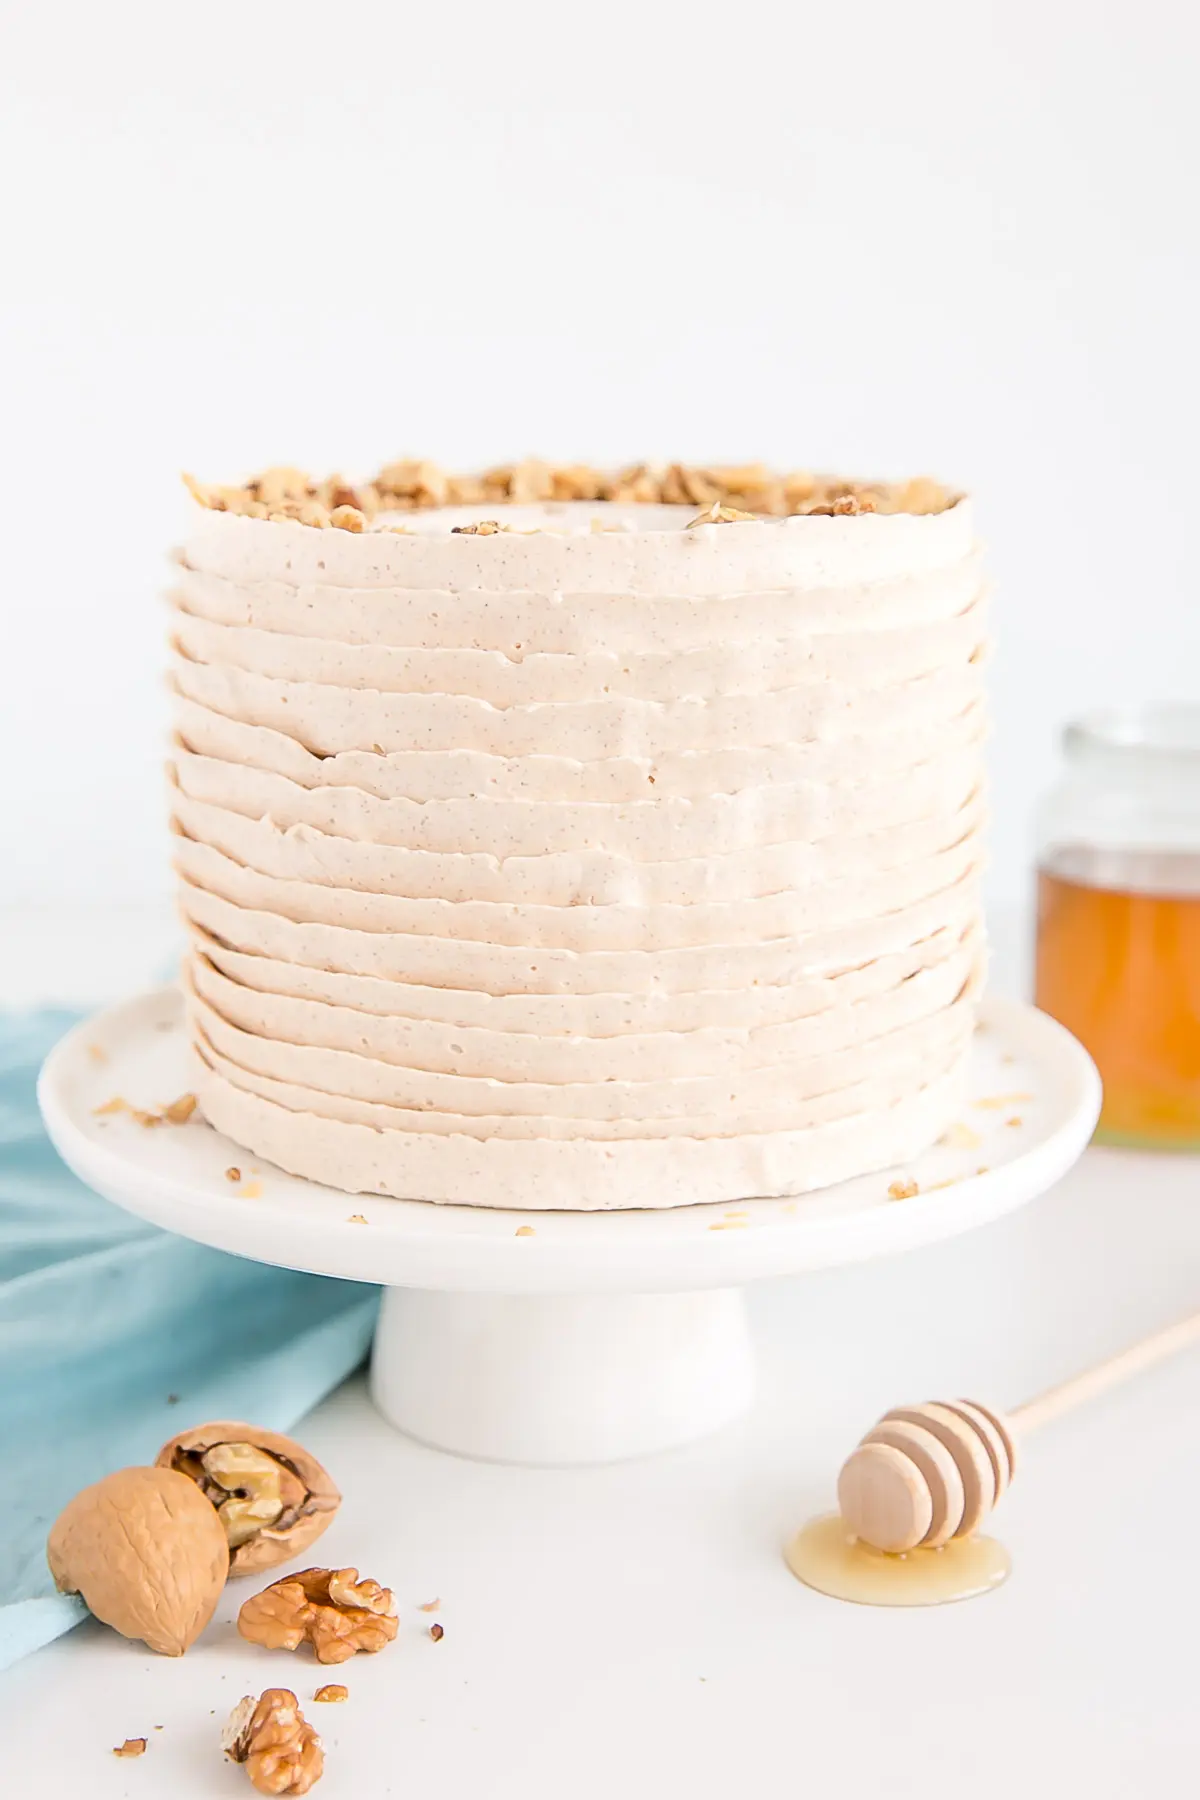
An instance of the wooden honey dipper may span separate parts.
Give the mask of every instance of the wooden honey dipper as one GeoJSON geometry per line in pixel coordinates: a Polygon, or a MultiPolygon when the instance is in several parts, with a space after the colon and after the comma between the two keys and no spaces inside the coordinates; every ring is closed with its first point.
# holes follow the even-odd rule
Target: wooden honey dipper
{"type": "Polygon", "coordinates": [[[1007,1488],[1016,1469],[1016,1429],[1024,1436],[1130,1377],[1200,1341],[1199,1313],[1156,1333],[1099,1364],[1054,1387],[1006,1415],[976,1402],[964,1400],[896,1408],[884,1415],[843,1465],[837,1486],[841,1516],[857,1538],[881,1551],[900,1554],[919,1547],[935,1548],[975,1532],[1007,1488]]]}

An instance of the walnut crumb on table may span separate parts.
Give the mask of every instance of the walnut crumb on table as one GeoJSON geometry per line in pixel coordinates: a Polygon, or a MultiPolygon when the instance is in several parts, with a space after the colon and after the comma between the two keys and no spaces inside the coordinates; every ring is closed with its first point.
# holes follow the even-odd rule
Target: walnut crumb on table
{"type": "Polygon", "coordinates": [[[262,1197],[263,1190],[261,1182],[256,1180],[246,1180],[239,1188],[238,1192],[240,1197],[254,1199],[262,1197]]]}
{"type": "Polygon", "coordinates": [[[113,1747],[112,1755],[123,1758],[134,1758],[143,1755],[147,1748],[147,1740],[144,1736],[136,1738],[128,1738],[119,1746],[113,1747]]]}
{"type": "Polygon", "coordinates": [[[441,1640],[445,1635],[443,1626],[439,1622],[434,1622],[429,1629],[429,1635],[432,1640],[436,1642],[441,1640]]]}
{"type": "Polygon", "coordinates": [[[535,1228],[530,1225],[526,1224],[518,1227],[515,1232],[516,1237],[529,1237],[536,1234],[535,1228]]]}
{"type": "Polygon", "coordinates": [[[440,1597],[419,1605],[418,1610],[427,1613],[433,1613],[439,1610],[441,1605],[440,1597]]]}
{"type": "Polygon", "coordinates": [[[340,1703],[349,1699],[349,1690],[342,1684],[325,1684],[316,1690],[313,1696],[314,1703],[340,1703]]]}
{"type": "Polygon", "coordinates": [[[347,1222],[366,1224],[369,1222],[365,1215],[359,1213],[355,1213],[348,1216],[347,1222]]]}
{"type": "Polygon", "coordinates": [[[235,1166],[231,1166],[224,1171],[226,1180],[234,1184],[240,1183],[242,1179],[242,1174],[240,1169],[235,1166]]]}

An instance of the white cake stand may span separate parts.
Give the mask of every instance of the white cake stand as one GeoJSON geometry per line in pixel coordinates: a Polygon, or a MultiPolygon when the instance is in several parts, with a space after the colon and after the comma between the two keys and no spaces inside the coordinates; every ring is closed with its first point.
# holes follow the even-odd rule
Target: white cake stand
{"type": "Polygon", "coordinates": [[[253,1158],[199,1120],[149,1130],[126,1111],[96,1111],[115,1098],[147,1111],[161,1108],[188,1089],[180,997],[167,987],[120,1005],[73,1029],[48,1057],[38,1094],[47,1130],[66,1163],[90,1186],[123,1208],[190,1239],[266,1263],[382,1284],[385,1290],[373,1357],[373,1398],[390,1421],[427,1444],[478,1458],[540,1465],[602,1462],[659,1450],[714,1430],[744,1411],[753,1396],[754,1366],[740,1288],[745,1282],[868,1259],[928,1244],[989,1222],[1048,1189],[1080,1156],[1099,1114],[1100,1081],[1088,1056],[1062,1028],[1027,1005],[991,999],[983,1009],[960,1126],[907,1168],[848,1182],[807,1197],[618,1214],[517,1213],[350,1195],[293,1177],[253,1158]],[[917,1194],[898,1201],[887,1194],[896,1180],[917,1182],[917,1194]]]}

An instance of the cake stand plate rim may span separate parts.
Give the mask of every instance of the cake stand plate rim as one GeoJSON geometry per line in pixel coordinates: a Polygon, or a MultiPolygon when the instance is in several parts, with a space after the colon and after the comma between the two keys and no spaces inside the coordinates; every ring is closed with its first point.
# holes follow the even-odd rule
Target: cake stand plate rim
{"type": "MultiPolygon", "coordinates": [[[[908,1166],[798,1197],[625,1212],[519,1212],[346,1194],[286,1174],[240,1150],[201,1121],[147,1131],[127,1116],[96,1117],[95,1105],[122,1090],[122,1078],[154,1054],[181,1057],[180,999],[173,985],[137,995],[77,1024],[48,1055],[39,1080],[39,1101],[47,1131],[63,1159],[86,1183],[128,1212],[196,1241],[262,1262],[387,1285],[455,1292],[518,1294],[647,1293],[716,1288],[855,1262],[921,1247],[988,1223],[1045,1192],[1074,1164],[1090,1139],[1100,1107],[1100,1080],[1088,1054],[1060,1025],[1021,1000],[993,997],[982,1002],[972,1082],[1011,1080],[1013,1091],[978,1094],[963,1110],[965,1143],[935,1146],[908,1166]],[[223,1178],[223,1167],[255,1169],[253,1198],[223,1178]],[[899,1201],[887,1197],[896,1179],[917,1181],[919,1192],[899,1201]]],[[[171,1080],[158,1079],[155,1096],[130,1092],[130,1103],[146,1107],[172,1099],[171,1080]]]]}

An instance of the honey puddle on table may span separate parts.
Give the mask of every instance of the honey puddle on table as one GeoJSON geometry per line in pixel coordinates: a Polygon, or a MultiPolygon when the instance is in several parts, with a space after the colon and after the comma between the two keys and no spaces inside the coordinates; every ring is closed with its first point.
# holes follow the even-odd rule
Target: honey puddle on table
{"type": "Polygon", "coordinates": [[[902,1555],[882,1553],[854,1538],[839,1513],[815,1518],[788,1544],[784,1556],[793,1574],[806,1585],[835,1598],[866,1605],[904,1607],[931,1606],[971,1598],[1000,1586],[1007,1578],[1011,1566],[1007,1551],[998,1541],[982,1535],[952,1540],[940,1549],[916,1549],[902,1555]]]}

